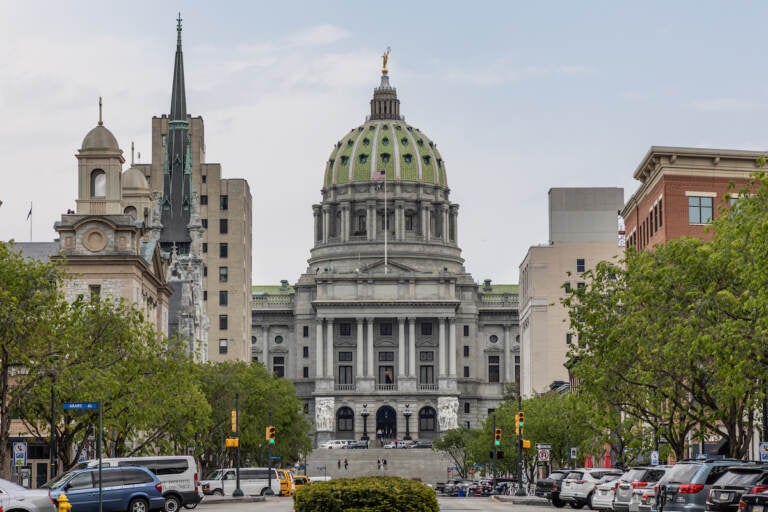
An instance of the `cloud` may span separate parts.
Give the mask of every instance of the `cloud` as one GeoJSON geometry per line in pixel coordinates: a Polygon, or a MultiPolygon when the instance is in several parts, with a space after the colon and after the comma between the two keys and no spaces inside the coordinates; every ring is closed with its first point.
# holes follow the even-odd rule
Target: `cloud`
{"type": "Polygon", "coordinates": [[[452,81],[477,86],[494,86],[503,84],[537,79],[554,76],[574,76],[593,72],[590,67],[578,65],[554,65],[538,66],[532,65],[521,67],[517,67],[507,59],[499,59],[495,62],[471,68],[465,68],[460,71],[453,70],[446,73],[447,78],[452,81]]]}
{"type": "Polygon", "coordinates": [[[716,98],[694,100],[686,105],[695,110],[711,112],[722,111],[765,110],[768,104],[755,101],[749,99],[728,97],[716,98]]]}

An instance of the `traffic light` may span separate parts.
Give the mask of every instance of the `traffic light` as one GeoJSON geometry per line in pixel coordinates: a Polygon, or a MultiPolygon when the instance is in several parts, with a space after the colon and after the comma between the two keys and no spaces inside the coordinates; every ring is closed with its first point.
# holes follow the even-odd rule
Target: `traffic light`
{"type": "Polygon", "coordinates": [[[522,448],[525,449],[530,449],[531,447],[531,441],[529,440],[523,439],[522,442],[522,448]]]}
{"type": "Polygon", "coordinates": [[[525,412],[521,411],[518,414],[518,422],[519,430],[520,434],[522,434],[524,427],[524,413],[525,412]]]}
{"type": "Polygon", "coordinates": [[[502,437],[502,429],[500,428],[496,428],[495,431],[495,444],[496,446],[500,446],[502,437]]]}
{"type": "Polygon", "coordinates": [[[269,443],[269,444],[273,444],[275,443],[276,435],[276,430],[275,426],[269,426],[267,427],[266,436],[269,443]]]}
{"type": "Polygon", "coordinates": [[[518,413],[516,414],[515,415],[515,434],[518,435],[520,434],[520,414],[518,413]]]}
{"type": "Polygon", "coordinates": [[[231,414],[231,430],[234,434],[238,431],[237,416],[237,411],[232,409],[231,414]]]}

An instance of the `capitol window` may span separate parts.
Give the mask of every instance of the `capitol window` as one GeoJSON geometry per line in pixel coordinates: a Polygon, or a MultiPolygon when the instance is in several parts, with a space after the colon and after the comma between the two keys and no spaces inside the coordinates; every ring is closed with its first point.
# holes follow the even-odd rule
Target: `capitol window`
{"type": "Polygon", "coordinates": [[[339,335],[342,336],[346,337],[351,336],[351,324],[349,323],[340,323],[339,326],[339,335]]]}
{"type": "Polygon", "coordinates": [[[421,325],[421,334],[424,336],[431,336],[433,331],[431,322],[422,322],[421,325]]]}
{"type": "Polygon", "coordinates": [[[383,322],[379,324],[379,335],[382,336],[392,336],[392,323],[390,322],[383,322]]]}

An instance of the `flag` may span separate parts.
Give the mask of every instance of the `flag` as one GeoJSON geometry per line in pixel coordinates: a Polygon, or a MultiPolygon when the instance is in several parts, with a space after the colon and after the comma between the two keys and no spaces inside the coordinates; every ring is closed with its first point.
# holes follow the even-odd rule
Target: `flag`
{"type": "Polygon", "coordinates": [[[373,179],[376,180],[385,179],[386,177],[386,171],[382,170],[374,172],[374,174],[373,179]]]}
{"type": "Polygon", "coordinates": [[[26,220],[29,220],[32,214],[32,205],[30,205],[30,208],[28,214],[26,218],[26,220]]]}

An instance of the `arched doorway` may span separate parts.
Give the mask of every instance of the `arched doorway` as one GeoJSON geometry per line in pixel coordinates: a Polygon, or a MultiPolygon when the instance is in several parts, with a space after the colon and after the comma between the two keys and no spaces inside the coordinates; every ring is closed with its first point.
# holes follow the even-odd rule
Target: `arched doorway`
{"type": "Polygon", "coordinates": [[[391,439],[395,439],[397,435],[396,414],[394,408],[390,406],[382,406],[377,410],[376,417],[376,428],[377,438],[391,439]]]}
{"type": "Polygon", "coordinates": [[[437,416],[435,409],[428,406],[426,406],[419,410],[418,419],[418,424],[419,438],[429,439],[435,437],[437,430],[437,424],[436,420],[437,416]]]}
{"type": "Polygon", "coordinates": [[[336,425],[338,437],[342,439],[354,439],[354,413],[352,409],[348,407],[342,407],[337,411],[336,418],[336,425]]]}

